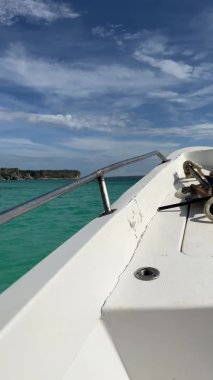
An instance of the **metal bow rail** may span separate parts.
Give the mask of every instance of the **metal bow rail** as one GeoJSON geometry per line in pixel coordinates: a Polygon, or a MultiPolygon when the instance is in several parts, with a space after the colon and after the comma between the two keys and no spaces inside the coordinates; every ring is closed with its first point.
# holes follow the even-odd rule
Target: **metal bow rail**
{"type": "Polygon", "coordinates": [[[148,153],[135,157],[121,161],[105,167],[82,178],[73,183],[60,187],[59,188],[32,199],[26,202],[22,203],[15,207],[6,210],[0,213],[0,224],[3,224],[25,213],[46,203],[54,199],[59,196],[71,191],[97,178],[99,185],[101,194],[104,208],[104,215],[110,214],[113,210],[111,208],[110,202],[105,181],[104,175],[112,171],[117,169],[131,164],[154,156],[158,156],[161,160],[163,164],[168,161],[164,155],[158,151],[153,151],[148,153]]]}

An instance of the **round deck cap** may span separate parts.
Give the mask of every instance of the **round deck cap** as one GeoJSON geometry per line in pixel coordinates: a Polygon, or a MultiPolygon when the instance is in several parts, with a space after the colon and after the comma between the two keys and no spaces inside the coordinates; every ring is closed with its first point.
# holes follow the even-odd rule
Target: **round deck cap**
{"type": "Polygon", "coordinates": [[[137,269],[134,274],[135,277],[140,280],[145,281],[150,281],[155,279],[159,277],[160,275],[160,271],[158,269],[151,267],[143,267],[138,269],[137,269]]]}

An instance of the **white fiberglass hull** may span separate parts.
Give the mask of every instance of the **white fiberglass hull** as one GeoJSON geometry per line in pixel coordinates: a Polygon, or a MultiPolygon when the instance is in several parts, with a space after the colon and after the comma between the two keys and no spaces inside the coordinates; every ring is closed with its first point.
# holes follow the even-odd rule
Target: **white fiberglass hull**
{"type": "Polygon", "coordinates": [[[0,378],[6,380],[84,380],[128,380],[168,380],[172,379],[185,380],[212,380],[213,366],[212,362],[213,336],[211,325],[213,317],[213,265],[211,248],[213,237],[213,224],[204,217],[200,206],[191,207],[189,214],[188,206],[180,207],[158,213],[157,208],[163,204],[174,203],[178,201],[175,197],[176,190],[188,181],[184,179],[183,162],[187,160],[198,162],[207,170],[213,169],[213,149],[201,148],[195,148],[173,153],[170,161],[157,167],[122,196],[112,207],[118,210],[112,214],[96,219],[55,251],[51,255],[0,296],[0,325],[1,329],[0,342],[0,378]],[[152,281],[141,281],[135,278],[134,273],[139,267],[154,267],[160,272],[159,277],[152,281]]]}

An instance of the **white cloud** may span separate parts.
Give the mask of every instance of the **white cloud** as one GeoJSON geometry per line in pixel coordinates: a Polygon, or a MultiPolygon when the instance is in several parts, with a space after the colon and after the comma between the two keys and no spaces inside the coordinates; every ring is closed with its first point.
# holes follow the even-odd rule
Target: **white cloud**
{"type": "Polygon", "coordinates": [[[191,97],[196,97],[209,96],[213,94],[213,84],[209,84],[211,85],[205,86],[195,91],[191,94],[191,97]]]}
{"type": "Polygon", "coordinates": [[[186,57],[190,57],[194,55],[194,52],[193,51],[189,49],[186,49],[182,51],[181,54],[186,57]]]}
{"type": "Polygon", "coordinates": [[[136,41],[140,40],[140,47],[143,51],[143,53],[148,55],[157,54],[162,54],[169,55],[173,54],[173,50],[168,48],[168,39],[166,36],[156,32],[152,32],[147,30],[143,30],[133,33],[128,33],[121,29],[122,25],[121,24],[117,25],[109,25],[103,26],[97,26],[92,29],[92,34],[100,38],[107,39],[113,39],[118,44],[122,44],[122,45],[130,43],[136,41]]]}
{"type": "Polygon", "coordinates": [[[59,114],[55,115],[49,114],[26,114],[22,115],[28,122],[33,123],[46,123],[61,126],[67,127],[71,129],[86,129],[102,131],[110,132],[111,130],[111,126],[108,119],[106,118],[100,117],[96,117],[96,120],[94,117],[86,116],[80,117],[72,116],[71,114],[63,115],[59,114]]]}
{"type": "Polygon", "coordinates": [[[163,99],[168,102],[172,103],[187,104],[187,105],[189,104],[189,100],[187,96],[186,95],[182,96],[176,92],[172,91],[161,90],[159,91],[154,91],[149,93],[148,96],[152,98],[156,98],[163,99]]]}
{"type": "Polygon", "coordinates": [[[171,75],[179,79],[186,79],[190,78],[193,74],[193,67],[189,65],[182,62],[175,62],[174,60],[168,59],[161,59],[152,57],[144,54],[139,47],[134,53],[134,58],[141,62],[146,63],[155,68],[156,68],[160,69],[163,73],[171,75]]]}
{"type": "Polygon", "coordinates": [[[59,156],[63,154],[63,150],[61,149],[56,148],[48,146],[48,145],[36,143],[26,138],[16,138],[12,137],[14,138],[0,138],[1,149],[0,153],[0,157],[2,157],[10,155],[16,155],[20,157],[37,157],[37,158],[41,157],[45,158],[50,157],[55,155],[59,155],[59,156]]]}
{"type": "Polygon", "coordinates": [[[123,39],[127,41],[130,40],[137,40],[143,38],[144,34],[144,31],[140,31],[133,33],[129,33],[125,32],[122,36],[123,39]]]}
{"type": "Polygon", "coordinates": [[[172,41],[165,35],[158,31],[153,31],[143,30],[133,33],[128,33],[123,30],[117,29],[112,26],[99,26],[93,29],[93,34],[102,38],[114,40],[119,47],[126,48],[130,51],[133,50],[133,58],[153,68],[158,69],[163,73],[174,77],[181,80],[200,78],[205,79],[212,79],[212,63],[206,62],[200,62],[206,57],[207,53],[205,52],[197,52],[191,49],[184,48],[184,46],[179,46],[176,44],[172,44],[172,41]],[[181,55],[183,58],[194,62],[193,65],[174,58],[176,54],[181,55]]]}
{"type": "Polygon", "coordinates": [[[135,69],[124,66],[120,64],[98,65],[78,65],[50,62],[44,60],[31,57],[26,54],[20,46],[14,45],[5,55],[0,57],[0,78],[7,79],[11,81],[15,84],[28,87],[40,92],[46,96],[50,95],[65,96],[69,98],[79,98],[92,96],[96,94],[101,95],[112,93],[133,95],[146,94],[149,90],[164,88],[169,85],[175,83],[175,79],[162,74],[160,77],[150,70],[146,69],[135,69]]]}
{"type": "MultiPolygon", "coordinates": [[[[210,85],[202,87],[200,84],[204,82],[199,83],[199,78],[197,84],[198,84],[197,89],[193,90],[195,91],[190,91],[177,94],[176,96],[174,95],[167,98],[165,94],[165,99],[171,103],[171,102],[175,102],[184,105],[187,110],[187,111],[201,108],[208,105],[212,104],[213,100],[213,84],[212,86],[210,78],[209,80],[210,85]]],[[[152,92],[148,95],[156,97],[154,96],[156,96],[155,92],[152,92]]],[[[164,90],[160,92],[164,93],[164,90]]]]}
{"type": "MultiPolygon", "coordinates": [[[[18,138],[12,137],[14,138],[0,138],[1,149],[0,152],[0,157],[1,159],[6,157],[7,161],[10,161],[10,157],[16,156],[18,158],[34,158],[35,162],[41,159],[50,159],[47,163],[44,160],[43,166],[47,167],[51,163],[51,159],[58,159],[62,158],[69,159],[79,157],[81,158],[78,153],[75,152],[71,149],[65,149],[65,146],[60,144],[60,142],[56,145],[57,144],[52,145],[48,143],[41,143],[35,142],[27,138],[18,138]]],[[[26,166],[28,163],[28,161],[24,161],[26,166]]]]}
{"type": "Polygon", "coordinates": [[[149,96],[153,97],[162,98],[176,98],[178,95],[178,93],[173,91],[167,90],[169,91],[165,91],[161,90],[163,91],[154,91],[149,93],[149,96]]]}
{"type": "Polygon", "coordinates": [[[199,37],[203,37],[206,39],[208,35],[208,38],[211,38],[211,34],[213,29],[213,10],[212,6],[206,6],[208,7],[203,7],[203,11],[202,12],[195,15],[191,20],[191,21],[190,25],[193,31],[193,32],[198,33],[199,37]]]}
{"type": "Polygon", "coordinates": [[[207,122],[205,123],[201,123],[189,125],[184,125],[180,127],[150,127],[146,128],[142,127],[137,129],[136,134],[142,135],[145,136],[162,137],[190,137],[192,142],[199,139],[206,138],[213,139],[213,123],[209,123],[207,122]]]}
{"type": "Polygon", "coordinates": [[[120,27],[123,25],[119,24],[108,24],[105,26],[99,26],[101,25],[92,28],[92,34],[101,38],[107,38],[114,37],[120,29],[120,27]]]}
{"type": "Polygon", "coordinates": [[[203,62],[194,67],[193,77],[198,78],[200,78],[206,80],[212,80],[213,76],[212,72],[213,70],[213,64],[210,62],[203,62]]]}
{"type": "MultiPolygon", "coordinates": [[[[174,56],[176,50],[178,50],[177,47],[171,47],[169,41],[167,37],[163,35],[146,31],[142,35],[140,43],[134,51],[133,56],[135,59],[161,71],[162,72],[168,75],[171,75],[181,80],[190,78],[194,74],[194,69],[191,65],[168,58],[168,56],[174,56]]],[[[189,54],[189,51],[185,51],[181,54],[189,54]]]]}
{"type": "Polygon", "coordinates": [[[118,154],[119,156],[127,154],[133,156],[137,154],[142,154],[142,150],[149,147],[153,150],[159,148],[173,148],[179,146],[179,143],[167,142],[158,142],[151,140],[137,141],[139,140],[115,140],[111,138],[105,138],[104,140],[101,138],[93,138],[74,138],[69,142],[66,141],[63,145],[68,146],[83,150],[99,151],[103,151],[105,154],[110,152],[111,155],[114,152],[113,156],[118,154]]]}
{"type": "Polygon", "coordinates": [[[124,43],[123,42],[123,36],[120,32],[119,30],[122,25],[120,24],[114,25],[116,24],[110,24],[106,26],[97,26],[93,28],[92,29],[92,33],[93,35],[103,39],[111,39],[115,42],[118,47],[123,47],[124,43]]]}
{"type": "Polygon", "coordinates": [[[111,132],[115,128],[125,128],[129,123],[129,118],[128,114],[110,115],[86,114],[82,116],[68,114],[64,115],[60,114],[40,114],[24,112],[13,112],[9,110],[2,109],[0,112],[0,121],[6,121],[11,122],[19,120],[22,120],[28,123],[39,124],[39,123],[46,124],[50,124],[61,127],[69,128],[75,130],[86,129],[91,130],[95,130],[101,132],[111,132]]]}
{"type": "MultiPolygon", "coordinates": [[[[140,139],[116,140],[112,138],[93,138],[90,137],[86,138],[75,138],[69,141],[64,142],[64,146],[71,149],[72,148],[78,149],[84,157],[88,157],[88,160],[91,160],[91,166],[94,171],[98,167],[105,166],[110,163],[114,162],[139,155],[153,150],[158,150],[162,151],[166,155],[179,148],[180,144],[176,142],[163,142],[155,141],[149,138],[149,136],[147,140],[146,138],[140,139]],[[94,165],[94,154],[96,158],[96,162],[94,165]]],[[[140,163],[137,168],[137,165],[130,165],[126,170],[126,174],[133,175],[137,172],[144,173],[144,168],[150,165],[146,161],[144,165],[140,163]]]]}
{"type": "Polygon", "coordinates": [[[6,144],[8,148],[8,145],[13,146],[11,145],[22,146],[22,147],[28,145],[32,146],[35,145],[39,145],[32,142],[32,141],[26,138],[0,138],[0,142],[1,146],[5,148],[5,146],[6,144]]]}
{"type": "Polygon", "coordinates": [[[10,25],[16,22],[19,17],[23,17],[29,20],[36,20],[34,21],[42,20],[47,22],[51,22],[59,18],[75,18],[79,16],[79,14],[75,12],[67,5],[62,3],[60,4],[51,0],[43,1],[45,0],[0,0],[0,24],[10,25]]]}
{"type": "Polygon", "coordinates": [[[204,59],[207,55],[207,52],[201,52],[199,53],[198,53],[193,56],[193,60],[195,61],[199,61],[204,59]]]}
{"type": "Polygon", "coordinates": [[[138,51],[142,54],[148,56],[152,56],[152,55],[156,56],[161,55],[172,55],[173,53],[172,49],[168,47],[168,39],[164,36],[159,34],[155,34],[148,32],[144,32],[139,46],[137,50],[138,51]]]}
{"type": "Polygon", "coordinates": [[[92,29],[92,34],[101,38],[106,38],[111,37],[115,35],[115,29],[113,27],[107,28],[103,26],[98,26],[93,28],[92,29]]]}
{"type": "MultiPolygon", "coordinates": [[[[213,123],[209,122],[205,122],[207,123],[201,123],[197,124],[189,125],[184,126],[182,130],[182,136],[188,136],[193,138],[191,139],[198,140],[204,138],[213,139],[213,123]]],[[[178,131],[177,129],[177,133],[179,132],[181,136],[181,132],[180,130],[178,131]]]]}

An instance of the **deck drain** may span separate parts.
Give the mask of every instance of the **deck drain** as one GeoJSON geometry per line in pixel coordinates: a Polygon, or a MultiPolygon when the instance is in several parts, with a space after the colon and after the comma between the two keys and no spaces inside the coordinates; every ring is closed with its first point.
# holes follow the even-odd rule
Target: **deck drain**
{"type": "Polygon", "coordinates": [[[160,273],[161,272],[157,269],[152,267],[143,267],[138,269],[137,269],[134,274],[135,277],[140,280],[145,281],[150,281],[155,279],[159,277],[160,273]]]}

